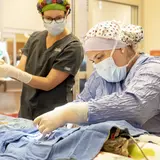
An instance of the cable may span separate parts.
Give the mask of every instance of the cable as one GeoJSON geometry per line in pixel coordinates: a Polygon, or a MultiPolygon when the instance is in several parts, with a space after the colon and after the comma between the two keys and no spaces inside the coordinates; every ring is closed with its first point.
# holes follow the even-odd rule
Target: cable
{"type": "Polygon", "coordinates": [[[128,135],[134,142],[141,152],[146,160],[149,160],[143,151],[134,138],[130,135],[128,135]]]}

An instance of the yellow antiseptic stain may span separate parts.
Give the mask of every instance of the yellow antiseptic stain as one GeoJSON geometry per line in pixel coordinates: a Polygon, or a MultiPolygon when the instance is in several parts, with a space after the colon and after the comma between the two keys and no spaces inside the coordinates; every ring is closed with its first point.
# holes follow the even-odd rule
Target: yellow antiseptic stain
{"type": "MultiPolygon", "coordinates": [[[[144,158],[144,156],[138,147],[134,144],[132,145],[130,145],[128,149],[130,157],[136,160],[140,160],[144,158]]],[[[143,148],[142,150],[146,156],[148,156],[152,157],[153,156],[154,158],[155,154],[155,153],[153,149],[149,148],[143,148]]]]}

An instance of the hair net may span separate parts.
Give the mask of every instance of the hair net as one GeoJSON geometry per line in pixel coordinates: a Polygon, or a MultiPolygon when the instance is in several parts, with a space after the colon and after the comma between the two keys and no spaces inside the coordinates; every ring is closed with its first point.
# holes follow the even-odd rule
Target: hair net
{"type": "Polygon", "coordinates": [[[99,50],[103,51],[108,50],[112,50],[115,46],[115,49],[123,48],[127,46],[122,42],[118,41],[117,44],[116,43],[116,41],[111,39],[100,38],[98,37],[93,37],[95,38],[90,38],[86,40],[84,48],[86,52],[89,51],[101,51],[99,50]],[[114,45],[116,44],[116,46],[114,45]]]}
{"type": "Polygon", "coordinates": [[[143,38],[143,31],[142,27],[134,25],[123,25],[119,22],[115,21],[106,21],[99,23],[89,30],[85,38],[85,43],[84,47],[86,51],[103,50],[110,50],[114,48],[112,47],[118,48],[122,48],[126,46],[130,46],[135,45],[140,42],[143,38]],[[116,46],[113,45],[116,44],[116,46]]]}
{"type": "Polygon", "coordinates": [[[142,39],[143,41],[144,35],[143,28],[140,26],[138,26],[130,24],[128,25],[126,25],[121,28],[120,37],[121,41],[127,44],[128,45],[134,45],[138,44],[142,39]]]}

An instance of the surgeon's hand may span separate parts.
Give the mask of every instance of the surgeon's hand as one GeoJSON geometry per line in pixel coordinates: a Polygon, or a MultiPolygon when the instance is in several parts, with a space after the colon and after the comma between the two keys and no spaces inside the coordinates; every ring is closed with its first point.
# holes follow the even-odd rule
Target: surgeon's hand
{"type": "Polygon", "coordinates": [[[47,134],[56,129],[65,125],[66,124],[65,115],[66,117],[65,113],[65,109],[62,108],[64,107],[58,107],[56,108],[52,111],[46,113],[38,117],[34,120],[34,124],[39,126],[38,127],[38,128],[41,133],[45,135],[46,134],[47,134]]]}
{"type": "Polygon", "coordinates": [[[38,127],[39,131],[43,134],[47,134],[56,129],[63,126],[67,123],[72,123],[76,124],[85,123],[87,122],[88,114],[88,103],[84,102],[79,102],[81,103],[69,103],[63,106],[55,108],[54,110],[46,113],[38,117],[34,120],[34,124],[39,126],[38,127]]]}
{"type": "Polygon", "coordinates": [[[22,71],[19,69],[11,65],[7,64],[2,60],[0,58],[0,77],[6,78],[9,77],[16,79],[24,83],[28,84],[32,79],[32,75],[27,73],[27,72],[22,71]]]}

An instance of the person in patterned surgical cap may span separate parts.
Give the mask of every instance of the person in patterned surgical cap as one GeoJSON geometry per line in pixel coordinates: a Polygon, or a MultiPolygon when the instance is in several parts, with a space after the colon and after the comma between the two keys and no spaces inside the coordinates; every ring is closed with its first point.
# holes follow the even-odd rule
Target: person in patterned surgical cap
{"type": "Polygon", "coordinates": [[[137,45],[143,38],[143,31],[142,27],[134,25],[124,25],[116,21],[104,21],[91,28],[86,35],[84,47],[88,57],[93,63],[95,69],[88,81],[86,82],[84,90],[80,93],[75,101],[41,116],[35,119],[35,124],[39,124],[39,130],[43,133],[47,133],[67,123],[84,124],[93,124],[108,121],[125,120],[134,126],[146,129],[148,132],[160,135],[160,97],[160,58],[156,57],[152,57],[146,54],[137,52],[137,45]],[[56,116],[57,121],[54,120],[56,116]]]}

